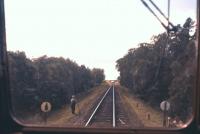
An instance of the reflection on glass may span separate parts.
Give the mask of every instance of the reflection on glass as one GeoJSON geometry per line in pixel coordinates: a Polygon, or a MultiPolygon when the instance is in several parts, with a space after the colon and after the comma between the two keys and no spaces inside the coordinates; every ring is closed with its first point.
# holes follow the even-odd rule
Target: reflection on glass
{"type": "MultiPolygon", "coordinates": [[[[192,116],[192,94],[194,87],[196,68],[196,24],[195,13],[196,1],[177,0],[170,3],[170,23],[169,28],[165,18],[148,1],[120,0],[62,0],[58,1],[34,0],[19,0],[14,2],[6,1],[6,14],[7,42],[9,62],[10,86],[12,106],[13,113],[20,122],[27,125],[40,126],[65,127],[110,128],[167,127],[168,128],[183,127],[192,116]],[[145,6],[144,1],[156,12],[159,22],[145,6]]],[[[164,12],[167,7],[167,2],[155,1],[155,4],[164,12]]]]}

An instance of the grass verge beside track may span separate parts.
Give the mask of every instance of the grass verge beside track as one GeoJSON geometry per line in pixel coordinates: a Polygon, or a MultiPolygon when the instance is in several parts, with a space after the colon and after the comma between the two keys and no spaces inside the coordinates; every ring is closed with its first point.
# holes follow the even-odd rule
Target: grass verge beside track
{"type": "Polygon", "coordinates": [[[143,101],[136,97],[131,93],[130,94],[130,90],[129,92],[128,89],[121,86],[119,86],[121,94],[126,105],[127,105],[132,109],[130,110],[134,110],[137,115],[144,125],[146,127],[162,127],[162,120],[163,116],[161,111],[158,111],[154,109],[150,106],[149,105],[144,103],[143,101]]]}

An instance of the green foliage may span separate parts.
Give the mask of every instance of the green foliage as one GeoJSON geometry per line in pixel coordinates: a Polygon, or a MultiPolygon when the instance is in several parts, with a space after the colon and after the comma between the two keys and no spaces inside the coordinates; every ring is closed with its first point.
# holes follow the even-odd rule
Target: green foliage
{"type": "Polygon", "coordinates": [[[195,35],[191,35],[190,31],[193,27],[194,23],[189,17],[185,23],[182,27],[180,26],[179,32],[175,34],[173,33],[167,37],[167,33],[163,33],[157,36],[153,36],[151,43],[143,43],[139,44],[138,48],[130,49],[126,55],[118,60],[116,67],[120,73],[119,79],[121,84],[129,89],[136,95],[153,106],[159,109],[160,102],[164,100],[170,101],[172,106],[170,113],[171,116],[178,116],[184,120],[191,114],[192,100],[192,90],[194,90],[195,73],[196,61],[196,50],[194,40],[195,42],[195,35]]]}
{"type": "Polygon", "coordinates": [[[78,94],[86,91],[95,86],[99,85],[105,78],[103,70],[95,68],[91,70],[83,65],[80,66],[76,63],[68,59],[52,57],[43,56],[35,59],[31,59],[27,58],[24,52],[8,52],[9,64],[10,68],[9,69],[11,90],[11,94],[13,106],[14,111],[19,114],[25,112],[36,112],[40,111],[40,104],[44,101],[48,101],[52,104],[53,110],[55,110],[66,104],[70,102],[70,97],[74,94],[78,94]]]}
{"type": "Polygon", "coordinates": [[[95,85],[99,85],[105,78],[104,71],[103,69],[99,69],[96,68],[92,69],[92,73],[91,71],[95,85]]]}

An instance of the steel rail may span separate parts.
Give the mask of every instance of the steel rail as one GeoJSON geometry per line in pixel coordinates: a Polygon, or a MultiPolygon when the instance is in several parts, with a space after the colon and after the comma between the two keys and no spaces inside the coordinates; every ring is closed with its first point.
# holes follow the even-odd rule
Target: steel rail
{"type": "Polygon", "coordinates": [[[115,94],[114,83],[113,85],[113,127],[117,126],[116,125],[116,124],[115,120],[116,122],[115,114],[116,116],[115,111],[115,94]]]}
{"type": "Polygon", "coordinates": [[[93,117],[97,111],[105,97],[112,87],[112,85],[106,92],[100,101],[95,109],[90,117],[85,125],[85,127],[87,127],[91,121],[93,117]]]}

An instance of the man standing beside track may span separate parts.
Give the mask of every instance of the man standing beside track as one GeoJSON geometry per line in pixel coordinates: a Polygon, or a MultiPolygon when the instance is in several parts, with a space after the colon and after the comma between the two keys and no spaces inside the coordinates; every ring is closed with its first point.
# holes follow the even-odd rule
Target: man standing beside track
{"type": "Polygon", "coordinates": [[[72,95],[71,102],[71,108],[72,114],[75,114],[76,101],[75,96],[76,95],[72,95]]]}

